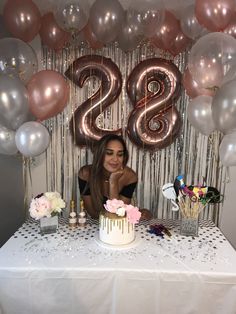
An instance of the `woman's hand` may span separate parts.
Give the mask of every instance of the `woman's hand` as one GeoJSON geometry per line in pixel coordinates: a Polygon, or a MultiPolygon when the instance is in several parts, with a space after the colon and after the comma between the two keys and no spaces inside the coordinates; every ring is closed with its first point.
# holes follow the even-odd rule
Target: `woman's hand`
{"type": "Polygon", "coordinates": [[[112,184],[118,184],[119,179],[121,178],[124,172],[124,169],[121,169],[117,171],[113,173],[112,172],[109,179],[109,183],[112,184]]]}

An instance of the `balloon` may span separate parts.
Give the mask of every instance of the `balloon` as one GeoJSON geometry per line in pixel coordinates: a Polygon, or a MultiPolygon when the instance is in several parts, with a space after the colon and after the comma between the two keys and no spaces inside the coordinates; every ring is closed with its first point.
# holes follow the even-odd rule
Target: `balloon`
{"type": "Polygon", "coordinates": [[[234,14],[235,6],[234,0],[196,0],[195,5],[195,13],[196,17],[200,24],[204,26],[209,30],[213,32],[221,31],[223,30],[228,26],[232,19],[234,14]]]}
{"type": "Polygon", "coordinates": [[[234,15],[231,21],[228,26],[224,29],[224,33],[225,33],[234,37],[235,39],[236,37],[236,13],[234,13],[234,15]]]}
{"type": "Polygon", "coordinates": [[[101,49],[103,47],[103,43],[98,40],[97,39],[91,28],[90,24],[88,23],[83,30],[84,36],[89,45],[92,49],[101,49]]]}
{"type": "Polygon", "coordinates": [[[20,125],[28,120],[29,110],[27,90],[23,84],[19,79],[10,77],[5,75],[0,75],[0,124],[5,127],[12,130],[16,130],[20,125]]]}
{"type": "Polygon", "coordinates": [[[37,57],[34,51],[31,46],[19,39],[13,38],[5,38],[0,40],[0,74],[6,74],[12,76],[18,77],[25,83],[27,83],[33,74],[37,72],[38,66],[37,57]]]}
{"type": "Polygon", "coordinates": [[[164,20],[165,13],[164,8],[163,1],[161,0],[146,0],[145,2],[141,1],[135,1],[133,5],[131,3],[130,5],[130,9],[135,11],[138,12],[137,16],[142,25],[144,34],[149,38],[153,36],[160,28],[164,20]]]}
{"type": "Polygon", "coordinates": [[[236,80],[232,80],[234,81],[230,81],[225,84],[217,91],[215,96],[213,100],[212,107],[213,118],[216,126],[216,129],[224,133],[227,133],[232,130],[236,128],[236,80]]]}
{"type": "Polygon", "coordinates": [[[143,37],[141,34],[142,34],[143,29],[141,23],[140,23],[137,15],[133,12],[128,11],[127,13],[126,11],[126,19],[123,23],[120,31],[117,38],[118,43],[120,48],[124,51],[131,51],[136,48],[141,41],[143,37]]]}
{"type": "Polygon", "coordinates": [[[124,10],[118,0],[96,0],[93,4],[90,10],[90,16],[89,20],[91,28],[97,39],[105,44],[111,42],[115,40],[120,30],[124,20],[125,16],[124,10]]]}
{"type": "Polygon", "coordinates": [[[49,47],[49,48],[54,49],[57,51],[62,49],[70,40],[70,34],[59,27],[53,15],[53,13],[49,12],[43,16],[41,20],[42,24],[40,30],[40,36],[42,40],[43,43],[49,47]]]}
{"type": "Polygon", "coordinates": [[[14,155],[16,154],[18,150],[15,143],[15,132],[6,128],[5,127],[0,125],[0,154],[9,155],[14,155]]]}
{"type": "Polygon", "coordinates": [[[185,69],[182,79],[182,83],[188,96],[192,98],[194,98],[200,95],[203,95],[214,96],[216,89],[213,88],[209,89],[201,87],[194,81],[190,73],[188,68],[185,69]]]}
{"type": "Polygon", "coordinates": [[[33,75],[27,86],[29,97],[29,105],[30,109],[34,116],[41,120],[41,121],[49,118],[54,116],[63,111],[66,105],[69,98],[69,86],[62,75],[56,71],[48,70],[43,70],[33,75]]]}
{"type": "Polygon", "coordinates": [[[3,14],[6,26],[9,31],[16,37],[23,40],[23,41],[28,42],[32,41],[34,37],[38,34],[41,24],[40,20],[41,16],[39,11],[37,7],[32,0],[22,0],[18,1],[12,0],[7,0],[3,10],[3,14]]]}
{"type": "Polygon", "coordinates": [[[57,8],[55,14],[55,18],[57,22],[61,28],[67,31],[74,32],[82,30],[85,25],[87,24],[88,20],[88,15],[80,1],[66,0],[61,0],[57,6],[57,8]]]}
{"type": "Polygon", "coordinates": [[[165,11],[165,15],[164,20],[161,26],[160,31],[159,29],[151,39],[151,43],[157,47],[164,50],[168,50],[169,47],[172,42],[176,37],[179,32],[180,28],[180,23],[172,13],[168,11],[165,11]]]}
{"type": "Polygon", "coordinates": [[[43,15],[49,12],[53,12],[53,9],[55,9],[55,4],[56,4],[55,0],[34,0],[34,2],[38,8],[41,14],[42,15],[43,15]]]}
{"type": "Polygon", "coordinates": [[[2,15],[0,13],[0,39],[2,38],[11,37],[11,35],[8,31],[5,26],[4,20],[2,15]]]}
{"type": "Polygon", "coordinates": [[[141,62],[134,68],[129,77],[127,83],[127,93],[134,107],[129,117],[127,130],[130,140],[139,147],[152,150],[165,148],[175,140],[179,133],[181,126],[181,119],[177,110],[173,104],[179,96],[180,92],[180,87],[181,75],[177,67],[171,62],[163,59],[155,58],[151,58],[141,62]],[[152,82],[155,82],[157,86],[157,91],[151,91],[149,87],[152,82]]]}
{"type": "Polygon", "coordinates": [[[78,106],[74,113],[74,115],[71,120],[71,129],[77,145],[81,146],[90,144],[100,139],[104,135],[110,133],[121,134],[121,129],[115,130],[106,130],[99,128],[96,124],[96,119],[99,115],[103,111],[115,101],[121,92],[122,81],[121,74],[117,66],[111,60],[111,59],[96,55],[87,55],[77,59],[69,67],[65,74],[73,82],[80,87],[82,87],[88,78],[94,76],[98,77],[101,81],[101,85],[94,95],[93,95],[83,103],[78,106]]]}
{"type": "Polygon", "coordinates": [[[184,8],[182,13],[181,16],[180,25],[181,23],[181,28],[184,34],[188,37],[194,40],[195,39],[200,37],[206,33],[208,32],[204,27],[199,24],[196,18],[195,13],[195,5],[193,4],[184,8]]]}
{"type": "Polygon", "coordinates": [[[236,132],[234,129],[234,131],[228,134],[224,135],[224,136],[220,145],[219,150],[220,160],[223,166],[236,166],[236,132]]]}
{"type": "Polygon", "coordinates": [[[201,133],[205,135],[208,135],[212,133],[215,129],[214,121],[213,120],[212,115],[212,111],[211,107],[212,103],[212,96],[200,95],[189,102],[187,109],[187,116],[190,123],[193,127],[201,133]]]}
{"type": "Polygon", "coordinates": [[[199,87],[210,88],[221,85],[223,77],[232,66],[236,55],[236,40],[232,37],[226,34],[222,33],[209,33],[198,40],[193,46],[190,52],[189,59],[189,65],[188,63],[189,70],[193,78],[197,83],[199,87]]]}
{"type": "Polygon", "coordinates": [[[179,30],[176,36],[172,42],[170,44],[168,48],[168,51],[174,56],[175,56],[184,51],[191,42],[191,39],[186,36],[179,27],[179,30]]]}
{"type": "Polygon", "coordinates": [[[19,151],[26,157],[34,157],[39,155],[44,152],[47,148],[50,142],[50,136],[48,131],[46,127],[42,124],[38,122],[32,121],[28,122],[27,122],[20,126],[16,133],[15,137],[16,145],[19,151]]]}
{"type": "Polygon", "coordinates": [[[225,76],[224,76],[222,81],[221,86],[230,81],[235,80],[236,80],[236,64],[234,64],[228,71],[225,76]]]}

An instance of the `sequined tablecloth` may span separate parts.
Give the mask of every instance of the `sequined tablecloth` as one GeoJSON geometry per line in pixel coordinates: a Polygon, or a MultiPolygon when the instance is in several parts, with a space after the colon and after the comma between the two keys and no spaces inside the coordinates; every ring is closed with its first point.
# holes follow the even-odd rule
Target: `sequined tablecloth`
{"type": "Polygon", "coordinates": [[[61,219],[58,232],[50,235],[40,235],[38,223],[34,221],[27,221],[9,240],[0,250],[0,314],[11,314],[73,314],[101,314],[112,313],[117,314],[134,313],[138,314],[169,313],[184,314],[205,313],[224,313],[231,314],[236,313],[236,253],[219,229],[209,222],[205,221],[200,222],[199,237],[188,237],[180,235],[178,221],[150,221],[151,224],[160,223],[169,228],[172,235],[160,237],[149,233],[149,224],[145,223],[136,226],[136,240],[128,246],[115,249],[102,244],[98,239],[98,225],[90,220],[85,228],[69,229],[66,220],[61,219]]]}

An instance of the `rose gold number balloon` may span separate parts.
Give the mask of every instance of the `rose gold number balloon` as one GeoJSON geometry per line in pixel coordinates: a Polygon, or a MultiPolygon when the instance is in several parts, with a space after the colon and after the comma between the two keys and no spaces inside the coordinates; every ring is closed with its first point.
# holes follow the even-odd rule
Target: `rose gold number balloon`
{"type": "Polygon", "coordinates": [[[122,84],[121,74],[117,66],[111,59],[96,55],[87,55],[76,59],[68,69],[65,74],[74,83],[80,87],[82,87],[86,80],[90,77],[95,76],[101,80],[101,85],[94,95],[93,95],[78,107],[75,111],[74,116],[71,120],[71,129],[77,145],[81,146],[90,144],[96,140],[98,140],[104,135],[108,133],[121,134],[121,129],[111,130],[111,131],[99,128],[96,124],[96,118],[109,106],[116,100],[120,93],[122,84]]]}
{"type": "Polygon", "coordinates": [[[180,92],[181,75],[179,70],[172,62],[158,58],[152,58],[141,62],[134,68],[129,77],[127,83],[127,92],[134,107],[133,111],[130,114],[128,122],[127,131],[130,138],[133,143],[142,148],[153,150],[165,148],[175,140],[179,133],[181,126],[181,120],[178,112],[173,103],[178,99],[180,92]]]}

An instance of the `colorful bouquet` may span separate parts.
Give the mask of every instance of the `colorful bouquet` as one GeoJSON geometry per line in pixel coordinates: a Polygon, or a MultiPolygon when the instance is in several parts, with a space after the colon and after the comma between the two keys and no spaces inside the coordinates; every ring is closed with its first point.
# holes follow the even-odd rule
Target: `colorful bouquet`
{"type": "Polygon", "coordinates": [[[56,215],[61,212],[63,208],[65,208],[66,205],[60,194],[57,192],[47,192],[39,195],[32,199],[29,210],[30,214],[31,217],[37,220],[44,217],[51,217],[56,215]]]}
{"type": "Polygon", "coordinates": [[[141,216],[141,213],[138,208],[131,205],[126,204],[121,200],[113,199],[111,200],[107,200],[105,205],[104,203],[104,206],[105,208],[108,212],[117,214],[118,216],[122,217],[126,216],[128,221],[129,222],[133,224],[138,223],[141,216]]]}

